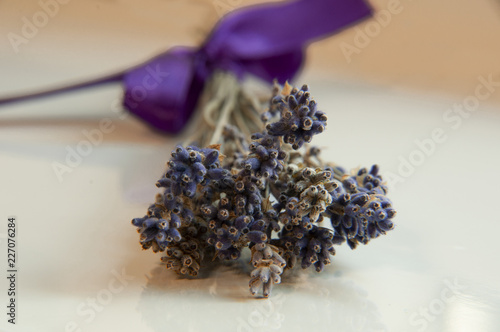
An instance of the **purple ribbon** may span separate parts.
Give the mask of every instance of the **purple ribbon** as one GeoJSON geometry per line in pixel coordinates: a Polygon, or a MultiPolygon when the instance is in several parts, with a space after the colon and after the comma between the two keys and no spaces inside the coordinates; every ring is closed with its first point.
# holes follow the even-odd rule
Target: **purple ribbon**
{"type": "Polygon", "coordinates": [[[198,48],[176,47],[139,66],[112,77],[33,95],[0,100],[0,104],[51,94],[56,92],[67,91],[114,81],[122,81],[125,89],[124,106],[132,113],[158,130],[171,133],[176,133],[183,129],[191,116],[206,82],[215,70],[228,70],[241,78],[246,74],[254,75],[270,83],[276,78],[281,84],[286,80],[291,80],[300,68],[304,58],[304,51],[308,43],[336,32],[354,23],[371,15],[371,9],[364,0],[296,0],[249,7],[232,12],[219,21],[203,45],[198,48]]]}

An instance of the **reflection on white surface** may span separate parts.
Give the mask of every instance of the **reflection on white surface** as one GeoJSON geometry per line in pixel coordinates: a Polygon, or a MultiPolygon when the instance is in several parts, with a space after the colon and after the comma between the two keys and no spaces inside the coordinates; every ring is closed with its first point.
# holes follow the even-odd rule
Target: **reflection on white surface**
{"type": "Polygon", "coordinates": [[[456,294],[456,297],[452,300],[444,313],[443,325],[442,332],[467,332],[471,331],[492,332],[497,332],[500,325],[500,293],[492,289],[471,284],[467,284],[464,290],[456,294]]]}
{"type": "Polygon", "coordinates": [[[215,267],[202,278],[194,279],[179,278],[163,266],[158,266],[153,269],[140,298],[138,309],[144,321],[157,332],[169,329],[176,331],[274,331],[278,330],[291,331],[304,331],[310,329],[317,331],[360,331],[388,331],[375,304],[368,300],[368,294],[349,280],[329,270],[322,275],[309,271],[294,271],[285,276],[282,284],[276,285],[269,299],[254,298],[248,291],[248,284],[250,267],[243,263],[235,263],[215,267]]]}

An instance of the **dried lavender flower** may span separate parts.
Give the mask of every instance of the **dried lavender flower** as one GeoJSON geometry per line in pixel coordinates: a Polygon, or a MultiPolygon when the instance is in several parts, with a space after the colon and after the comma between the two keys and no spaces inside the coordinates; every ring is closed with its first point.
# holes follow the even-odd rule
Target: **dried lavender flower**
{"type": "MultiPolygon", "coordinates": [[[[386,196],[387,188],[383,183],[380,175],[378,175],[378,166],[374,164],[368,173],[366,168],[360,169],[353,177],[346,174],[340,175],[342,179],[342,186],[337,191],[333,193],[334,198],[332,203],[327,209],[327,214],[337,234],[341,236],[353,250],[359,243],[366,244],[372,239],[384,234],[394,228],[392,218],[396,215],[396,211],[392,207],[392,203],[386,196]]],[[[341,174],[345,171],[337,169],[337,173],[341,174]]]]}
{"type": "Polygon", "coordinates": [[[198,227],[193,226],[183,229],[183,235],[182,240],[176,243],[172,243],[168,245],[165,251],[165,256],[160,259],[166,264],[167,269],[172,269],[178,274],[187,275],[195,277],[197,276],[204,256],[203,243],[200,238],[206,230],[206,229],[197,225],[198,227]]]}
{"type": "Polygon", "coordinates": [[[327,117],[325,113],[317,109],[317,105],[310,95],[308,85],[303,85],[301,89],[293,88],[290,93],[284,96],[275,96],[272,103],[276,104],[275,108],[281,110],[281,117],[278,122],[267,124],[266,128],[270,135],[283,137],[285,143],[291,144],[293,149],[296,150],[303,146],[304,143],[310,143],[314,135],[320,134],[325,130],[327,122],[327,117]]]}
{"type": "Polygon", "coordinates": [[[262,289],[262,295],[267,298],[270,294],[274,285],[281,283],[281,275],[286,264],[285,260],[280,256],[278,248],[269,244],[261,243],[253,246],[251,250],[252,254],[251,263],[254,267],[254,269],[251,273],[251,278],[249,283],[250,291],[253,295],[257,294],[260,289],[262,289]]]}
{"type": "MultiPolygon", "coordinates": [[[[224,118],[228,123],[218,124],[215,130],[221,135],[209,135],[220,139],[221,144],[177,146],[172,153],[164,175],[157,181],[157,186],[163,189],[144,217],[131,220],[140,234],[141,247],[163,253],[162,262],[179,275],[198,276],[207,260],[238,260],[244,250],[250,250],[253,269],[250,275],[250,293],[269,296],[274,285],[280,283],[284,272],[297,266],[305,269],[313,266],[320,273],[332,260],[336,246],[346,242],[353,249],[360,243],[365,244],[394,228],[393,219],[396,213],[387,197],[387,188],[382,179],[377,165],[348,173],[341,167],[321,160],[321,148],[304,145],[325,129],[327,118],[324,112],[318,110],[316,103],[311,97],[306,84],[300,90],[286,84],[283,89],[275,83],[269,105],[264,113],[256,106],[257,102],[244,93],[238,94],[232,113],[224,118]],[[331,222],[332,229],[325,227],[324,222],[331,222]]],[[[204,132],[193,141],[203,142],[204,132]]]]}

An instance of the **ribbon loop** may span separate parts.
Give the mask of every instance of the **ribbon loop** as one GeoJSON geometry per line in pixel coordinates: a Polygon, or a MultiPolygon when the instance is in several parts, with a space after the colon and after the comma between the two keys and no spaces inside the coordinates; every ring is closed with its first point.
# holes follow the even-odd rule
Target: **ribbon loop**
{"type": "Polygon", "coordinates": [[[227,15],[217,24],[204,44],[199,49],[177,48],[169,51],[126,73],[123,81],[125,86],[124,106],[132,113],[159,130],[171,133],[178,133],[184,127],[193,112],[205,83],[215,70],[227,70],[233,72],[238,78],[243,78],[245,74],[251,74],[271,83],[275,79],[282,83],[293,78],[303,64],[304,50],[309,42],[340,30],[359,20],[370,16],[371,10],[364,0],[297,0],[256,6],[233,12],[227,15]]]}

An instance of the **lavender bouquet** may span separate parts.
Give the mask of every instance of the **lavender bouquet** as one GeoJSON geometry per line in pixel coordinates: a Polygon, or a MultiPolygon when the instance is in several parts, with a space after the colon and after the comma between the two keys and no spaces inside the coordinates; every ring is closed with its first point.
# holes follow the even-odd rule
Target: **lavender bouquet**
{"type": "Polygon", "coordinates": [[[188,123],[198,104],[202,110],[196,134],[173,151],[166,171],[156,184],[164,190],[149,207],[146,216],[131,220],[139,232],[141,247],[163,253],[162,261],[178,274],[196,277],[204,264],[210,259],[237,260],[245,248],[249,248],[254,269],[250,276],[250,292],[255,294],[261,291],[266,298],[285,270],[294,268],[298,263],[303,269],[313,266],[320,273],[335,253],[334,246],[346,242],[353,249],[360,243],[364,244],[392,229],[395,212],[386,196],[387,188],[383,183],[377,165],[346,172],[341,166],[321,160],[319,148],[309,145],[315,135],[322,133],[327,125],[327,117],[312,98],[306,85],[299,89],[275,84],[270,98],[264,105],[258,97],[242,88],[239,82],[247,76],[257,77],[267,82],[277,79],[280,83],[293,78],[302,66],[307,45],[315,40],[331,35],[371,16],[372,10],[365,0],[293,0],[243,8],[224,16],[199,47],[174,47],[142,64],[102,78],[32,93],[0,98],[0,106],[107,84],[120,82],[124,88],[123,107],[156,130],[167,133],[180,133],[188,123]]]}
{"type": "Polygon", "coordinates": [[[360,243],[365,244],[394,228],[393,219],[396,213],[389,199],[377,165],[346,172],[341,166],[321,160],[320,148],[310,145],[314,136],[322,133],[327,127],[327,117],[311,96],[307,85],[297,88],[286,84],[282,87],[275,83],[270,100],[263,106],[256,96],[246,92],[231,75],[216,75],[208,91],[209,99],[205,101],[196,137],[188,139],[186,146],[178,145],[172,153],[166,171],[156,184],[163,191],[149,207],[145,216],[131,220],[139,233],[142,248],[161,253],[163,263],[178,274],[196,277],[205,264],[212,260],[238,260],[246,247],[251,251],[250,263],[254,268],[250,275],[249,288],[253,295],[260,293],[265,297],[269,296],[274,284],[279,284],[284,271],[300,266],[303,270],[312,266],[320,273],[335,254],[334,246],[347,243],[352,250],[360,243]]]}

